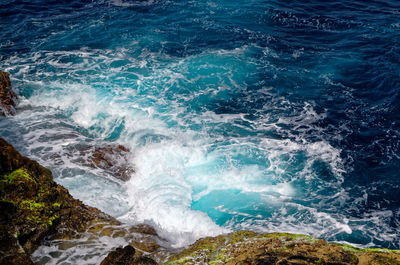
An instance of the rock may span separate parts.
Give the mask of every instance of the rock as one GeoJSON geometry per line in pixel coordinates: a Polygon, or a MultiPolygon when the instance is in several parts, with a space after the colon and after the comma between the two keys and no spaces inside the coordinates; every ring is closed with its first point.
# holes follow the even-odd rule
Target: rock
{"type": "Polygon", "coordinates": [[[123,248],[120,247],[113,251],[109,253],[107,257],[102,261],[100,265],[157,265],[157,262],[156,262],[152,259],[148,257],[135,255],[136,251],[135,250],[132,246],[128,245],[123,248]]]}
{"type": "Polygon", "coordinates": [[[28,264],[27,258],[37,248],[44,237],[49,236],[60,238],[75,234],[80,231],[85,231],[92,222],[120,223],[113,218],[94,208],[86,206],[80,201],[73,198],[66,189],[53,181],[51,171],[43,167],[36,162],[24,157],[2,138],[0,138],[0,208],[2,212],[0,220],[1,237],[0,264],[19,264],[18,260],[24,260],[24,264],[28,264]]]}
{"type": "Polygon", "coordinates": [[[91,167],[95,167],[103,169],[107,171],[114,176],[119,179],[125,181],[129,180],[131,176],[134,172],[133,168],[129,166],[127,159],[127,154],[129,153],[129,149],[121,145],[109,145],[101,147],[95,147],[93,154],[89,158],[89,162],[91,167]]]}
{"type": "Polygon", "coordinates": [[[149,235],[158,236],[158,235],[155,229],[152,227],[146,224],[139,224],[135,226],[130,228],[129,231],[131,233],[138,233],[145,234],[149,235]]]}
{"type": "Polygon", "coordinates": [[[132,246],[128,245],[123,248],[120,247],[113,251],[109,253],[107,257],[102,261],[100,265],[130,265],[133,263],[135,256],[135,250],[132,246]]]}
{"type": "MultiPolygon", "coordinates": [[[[68,150],[67,155],[71,157],[71,161],[78,164],[89,167],[94,168],[98,168],[103,170],[107,173],[116,178],[123,181],[128,181],[131,177],[134,172],[135,172],[131,164],[129,163],[128,158],[130,151],[128,148],[122,145],[112,144],[106,144],[108,145],[100,146],[83,145],[77,147],[72,150],[68,150]]],[[[55,156],[55,160],[60,158],[55,156]]]]}
{"type": "Polygon", "coordinates": [[[152,259],[148,257],[141,256],[134,260],[135,261],[131,264],[134,265],[156,265],[159,264],[152,259]]]}
{"type": "Polygon", "coordinates": [[[14,115],[15,113],[15,108],[17,100],[17,98],[16,94],[12,91],[11,86],[11,82],[9,76],[9,74],[0,70],[0,116],[5,116],[14,115]]]}
{"type": "Polygon", "coordinates": [[[264,234],[260,234],[250,231],[240,231],[216,237],[210,237],[201,239],[197,241],[191,246],[177,254],[172,254],[164,260],[165,264],[246,264],[262,265],[260,264],[277,265],[314,264],[334,265],[400,264],[400,251],[378,249],[366,250],[356,248],[333,243],[329,243],[311,236],[281,233],[264,234]]]}
{"type": "Polygon", "coordinates": [[[0,223],[2,224],[4,223],[5,225],[8,221],[9,223],[15,215],[17,211],[17,209],[13,202],[3,200],[1,201],[0,202],[0,213],[1,211],[2,215],[0,215],[0,223]]]}

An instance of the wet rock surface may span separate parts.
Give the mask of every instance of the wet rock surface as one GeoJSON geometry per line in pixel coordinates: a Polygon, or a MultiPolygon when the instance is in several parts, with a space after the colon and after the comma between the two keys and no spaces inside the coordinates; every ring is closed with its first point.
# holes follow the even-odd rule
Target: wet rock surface
{"type": "MultiPolygon", "coordinates": [[[[59,250],[58,255],[69,255],[67,251],[75,248],[81,251],[86,249],[91,256],[103,256],[109,252],[108,256],[101,262],[102,265],[117,264],[145,265],[162,264],[253,264],[288,265],[311,264],[340,265],[373,264],[400,265],[400,251],[380,249],[360,249],[349,246],[332,243],[310,236],[281,233],[261,234],[250,231],[241,231],[219,236],[200,239],[187,248],[179,251],[167,248],[169,243],[159,237],[153,227],[144,224],[134,225],[126,225],[94,208],[85,205],[80,201],[73,198],[65,188],[54,182],[50,170],[23,156],[4,140],[0,139],[0,264],[27,265],[36,264],[31,259],[33,251],[46,247],[59,250]]],[[[34,260],[42,264],[50,260],[39,251],[34,260]]]]}
{"type": "Polygon", "coordinates": [[[114,222],[118,223],[115,219],[94,208],[84,205],[81,201],[74,199],[65,188],[54,182],[51,172],[34,161],[24,157],[2,138],[0,138],[0,207],[2,211],[0,222],[1,235],[0,264],[28,264],[26,259],[40,244],[43,239],[49,236],[61,238],[69,236],[85,230],[94,221],[114,222]],[[24,263],[18,263],[19,259],[25,259],[24,263]]]}
{"type": "Polygon", "coordinates": [[[0,116],[5,116],[14,115],[15,113],[15,109],[17,98],[16,94],[13,91],[11,87],[11,82],[9,76],[9,74],[0,70],[0,116]]]}

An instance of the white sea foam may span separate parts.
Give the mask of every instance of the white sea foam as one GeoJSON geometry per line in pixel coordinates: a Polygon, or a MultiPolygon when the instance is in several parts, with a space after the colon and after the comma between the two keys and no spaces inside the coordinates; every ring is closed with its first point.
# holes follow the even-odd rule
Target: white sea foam
{"type": "MultiPolygon", "coordinates": [[[[70,81],[32,81],[28,84],[39,87],[29,99],[22,99],[22,107],[26,109],[15,117],[15,123],[26,127],[20,132],[28,147],[27,153],[53,169],[58,181],[68,187],[73,195],[129,223],[144,222],[153,225],[161,236],[169,240],[174,248],[190,244],[200,237],[215,235],[229,231],[243,228],[264,231],[282,231],[306,233],[328,237],[336,233],[352,233],[355,221],[340,221],[341,216],[292,203],[293,199],[304,196],[295,182],[311,184],[316,178],[313,167],[314,161],[321,161],[329,166],[333,178],[329,182],[321,182],[320,188],[332,187],[336,192],[330,197],[332,205],[343,205],[349,196],[341,188],[343,168],[340,151],[321,138],[310,141],[307,137],[308,130],[321,130],[315,124],[326,117],[326,113],[314,111],[313,102],[306,102],[301,109],[283,97],[275,97],[271,87],[261,89],[259,93],[271,98],[271,102],[262,108],[256,119],[248,117],[246,113],[218,113],[211,109],[195,108],[193,104],[204,101],[225,100],[232,93],[239,93],[246,88],[248,76],[242,74],[254,71],[253,62],[247,57],[254,47],[246,46],[238,49],[210,51],[184,58],[166,58],[169,63],[159,63],[155,58],[160,55],[144,50],[136,59],[122,48],[115,51],[83,49],[71,52],[48,52],[34,55],[38,64],[50,63],[55,68],[69,68],[70,81]],[[100,145],[109,143],[109,138],[131,149],[129,160],[136,172],[125,185],[114,179],[101,169],[91,169],[78,162],[82,155],[75,147],[82,145],[100,145]],[[241,196],[259,195],[249,209],[231,209],[226,205],[216,205],[210,208],[194,209],[193,204],[226,191],[237,193],[241,196]],[[212,209],[229,214],[233,217],[220,227],[208,214],[212,209]],[[78,71],[98,71],[99,66],[109,72],[87,77],[78,71]],[[61,59],[72,55],[78,58],[79,63],[71,64],[61,59]],[[282,112],[278,118],[269,113],[272,107],[282,112]],[[142,73],[125,71],[130,68],[142,69],[142,73]],[[269,132],[286,136],[281,138],[271,137],[269,132]],[[124,60],[124,66],[110,65],[124,60]],[[133,75],[128,78],[124,77],[121,73],[133,75]],[[293,111],[295,106],[299,111],[293,111]]],[[[18,70],[17,78],[23,79],[28,73],[30,59],[12,58],[17,62],[9,69],[18,70]]],[[[39,72],[38,75],[52,77],[52,72],[39,72]]],[[[308,196],[319,196],[313,193],[308,196]]]]}
{"type": "Polygon", "coordinates": [[[162,236],[169,239],[175,247],[180,247],[193,242],[199,237],[216,235],[227,230],[217,226],[205,213],[198,211],[190,210],[192,199],[192,187],[186,178],[185,173],[186,168],[198,165],[204,158],[204,154],[202,148],[188,147],[179,142],[163,141],[159,143],[150,144],[136,150],[134,162],[137,166],[137,170],[135,176],[126,184],[130,203],[133,210],[121,219],[126,220],[132,219],[142,222],[148,222],[154,225],[162,236]]]}
{"type": "Polygon", "coordinates": [[[100,264],[110,251],[119,246],[127,246],[131,241],[140,242],[153,242],[156,240],[160,246],[164,246],[165,242],[153,236],[134,232],[130,234],[129,230],[133,227],[126,225],[113,225],[97,223],[96,225],[96,229],[89,228],[88,231],[83,232],[76,236],[68,239],[59,239],[48,241],[45,240],[42,244],[31,256],[34,261],[43,264],[76,264],[89,265],[100,264]]]}
{"type": "MultiPolygon", "coordinates": [[[[270,203],[278,205],[295,195],[296,191],[285,176],[288,162],[282,161],[281,156],[286,155],[291,156],[301,151],[305,151],[310,160],[307,164],[318,158],[327,162],[334,168],[339,168],[340,162],[339,151],[324,142],[300,143],[287,139],[281,140],[249,136],[239,139],[232,137],[221,137],[209,131],[214,125],[222,127],[240,121],[249,121],[241,114],[219,114],[209,111],[193,117],[192,122],[203,125],[203,130],[194,131],[178,127],[170,128],[162,117],[175,118],[179,124],[185,124],[186,120],[175,113],[162,113],[150,106],[141,107],[140,102],[131,102],[124,100],[132,94],[132,90],[110,99],[105,98],[89,85],[63,84],[54,82],[46,86],[53,88],[40,91],[31,97],[28,104],[36,108],[44,106],[48,109],[47,115],[61,111],[69,113],[72,124],[89,130],[91,134],[104,138],[110,135],[118,121],[124,120],[124,129],[119,139],[132,150],[132,164],[135,168],[135,174],[128,183],[120,187],[106,184],[107,178],[102,180],[87,171],[102,175],[101,170],[94,171],[71,161],[80,154],[69,154],[69,157],[62,156],[62,170],[54,169],[59,173],[61,183],[69,187],[73,195],[128,222],[145,222],[154,225],[160,234],[171,241],[172,246],[179,247],[192,243],[200,237],[216,235],[230,230],[214,223],[206,213],[191,209],[192,201],[198,201],[212,192],[222,190],[237,190],[243,193],[261,193],[270,203]],[[253,163],[240,165],[237,157],[257,154],[253,163]],[[264,156],[265,165],[255,162],[264,156]],[[192,190],[202,186],[198,193],[192,190]],[[214,146],[222,140],[225,144],[214,146]],[[102,129],[90,129],[97,126],[102,129]],[[86,187],[91,187],[89,194],[86,187]]],[[[20,115],[21,119],[31,120],[32,128],[38,123],[39,128],[33,128],[24,135],[31,141],[30,148],[43,156],[48,152],[62,154],[66,153],[64,148],[87,141],[81,135],[57,139],[53,136],[63,134],[73,135],[76,130],[57,126],[57,120],[53,120],[56,125],[49,129],[49,119],[44,129],[39,129],[43,124],[42,120],[34,117],[35,113],[25,112],[20,115]],[[46,141],[38,140],[46,135],[46,141]]],[[[299,175],[303,176],[307,171],[308,164],[299,175]]],[[[306,112],[314,120],[316,113],[306,112]]]]}

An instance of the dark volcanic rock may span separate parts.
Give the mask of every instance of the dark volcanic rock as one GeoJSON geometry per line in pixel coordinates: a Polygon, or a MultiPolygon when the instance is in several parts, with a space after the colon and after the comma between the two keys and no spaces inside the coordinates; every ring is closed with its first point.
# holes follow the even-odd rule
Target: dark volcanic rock
{"type": "MultiPolygon", "coordinates": [[[[400,251],[372,249],[359,249],[349,246],[331,243],[310,236],[281,233],[261,234],[250,231],[240,231],[218,236],[200,239],[192,245],[178,253],[166,249],[159,245],[160,239],[152,227],[145,225],[138,225],[134,227],[123,226],[118,221],[94,208],[89,207],[72,197],[65,188],[54,182],[50,171],[37,163],[23,156],[4,140],[0,137],[0,265],[34,265],[29,256],[39,245],[44,237],[51,239],[62,238],[64,243],[68,243],[69,238],[91,233],[90,240],[103,236],[111,237],[132,238],[130,245],[113,251],[103,260],[102,265],[154,265],[156,260],[163,264],[175,265],[180,264],[267,264],[284,265],[307,264],[344,265],[360,265],[375,264],[400,265],[400,251]]],[[[93,156],[100,160],[104,159],[102,155],[93,156]]]]}
{"type": "Polygon", "coordinates": [[[9,74],[0,70],[0,116],[6,116],[15,114],[15,110],[16,102],[17,98],[15,93],[12,91],[11,86],[11,82],[9,76],[9,74]]]}
{"type": "Polygon", "coordinates": [[[113,251],[109,253],[107,257],[102,261],[100,265],[157,265],[157,263],[152,259],[148,257],[142,256],[135,256],[135,250],[132,246],[128,245],[123,248],[120,247],[113,251]]]}
{"type": "MultiPolygon", "coordinates": [[[[130,152],[128,148],[122,145],[114,144],[106,144],[102,146],[85,145],[77,146],[72,149],[66,151],[66,155],[69,156],[72,162],[88,167],[94,168],[98,168],[103,170],[110,175],[115,178],[124,181],[128,181],[131,177],[131,176],[135,171],[128,159],[130,152]]],[[[53,158],[58,159],[61,157],[58,155],[54,155],[53,158]]]]}
{"type": "Polygon", "coordinates": [[[120,247],[113,251],[109,253],[107,257],[101,262],[101,265],[131,265],[135,257],[135,250],[132,246],[128,245],[123,248],[120,247]]]}
{"type": "Polygon", "coordinates": [[[125,181],[129,180],[132,173],[134,173],[134,169],[130,166],[127,160],[127,154],[129,153],[129,149],[121,145],[108,145],[101,147],[95,147],[94,151],[88,160],[91,167],[97,167],[105,170],[115,177],[121,180],[125,181]]]}
{"type": "MultiPolygon", "coordinates": [[[[104,236],[125,238],[132,240],[131,244],[123,248],[119,248],[109,254],[102,264],[157,264],[154,260],[140,255],[157,251],[160,247],[157,242],[158,237],[155,229],[147,225],[125,226],[113,218],[96,209],[85,205],[80,201],[73,198],[65,188],[53,181],[51,171],[43,167],[36,162],[23,156],[4,140],[0,137],[0,264],[29,265],[33,263],[29,257],[38,247],[45,237],[50,240],[59,239],[63,242],[79,238],[83,235],[91,234],[91,239],[104,236]]],[[[113,148],[108,146],[104,148],[96,148],[91,158],[95,164],[108,163],[109,154],[118,155],[130,151],[120,145],[113,148]]]]}
{"type": "Polygon", "coordinates": [[[29,255],[25,252],[19,244],[17,238],[9,233],[5,224],[1,222],[0,231],[0,264],[5,265],[28,265],[35,264],[31,260],[29,255]]]}
{"type": "Polygon", "coordinates": [[[115,219],[94,208],[86,206],[80,201],[73,198],[66,189],[53,181],[51,171],[43,167],[36,162],[24,157],[2,138],[0,138],[0,209],[2,213],[0,220],[0,264],[29,264],[29,256],[39,245],[43,238],[49,235],[60,238],[65,237],[87,229],[90,224],[97,221],[101,222],[118,223],[115,219]],[[20,259],[22,263],[18,263],[20,259]]]}
{"type": "Polygon", "coordinates": [[[192,245],[179,253],[170,255],[164,263],[165,264],[175,265],[182,264],[188,265],[195,264],[220,264],[235,265],[239,264],[258,265],[314,265],[318,264],[325,265],[376,265],[381,264],[400,265],[400,251],[377,249],[368,249],[364,250],[344,245],[329,243],[325,241],[311,236],[282,233],[261,234],[250,231],[239,231],[224,235],[200,239],[192,245]]]}

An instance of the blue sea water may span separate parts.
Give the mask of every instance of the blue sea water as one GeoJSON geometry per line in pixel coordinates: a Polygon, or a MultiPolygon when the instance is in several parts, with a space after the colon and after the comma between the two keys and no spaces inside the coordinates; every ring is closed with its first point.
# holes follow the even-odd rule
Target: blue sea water
{"type": "Polygon", "coordinates": [[[156,0],[137,1],[107,0],[78,1],[0,0],[0,69],[10,73],[13,86],[20,98],[17,116],[0,119],[0,134],[25,154],[51,168],[57,181],[68,188],[74,196],[128,223],[144,222],[151,224],[175,247],[186,246],[201,237],[242,229],[250,229],[262,232],[283,231],[310,234],[332,241],[346,242],[363,247],[400,248],[400,2],[395,0],[357,1],[199,0],[166,1],[156,0]],[[136,171],[126,183],[117,180],[101,169],[93,169],[81,163],[79,147],[87,145],[103,146],[111,143],[122,144],[130,148],[129,162],[136,171]]]}

